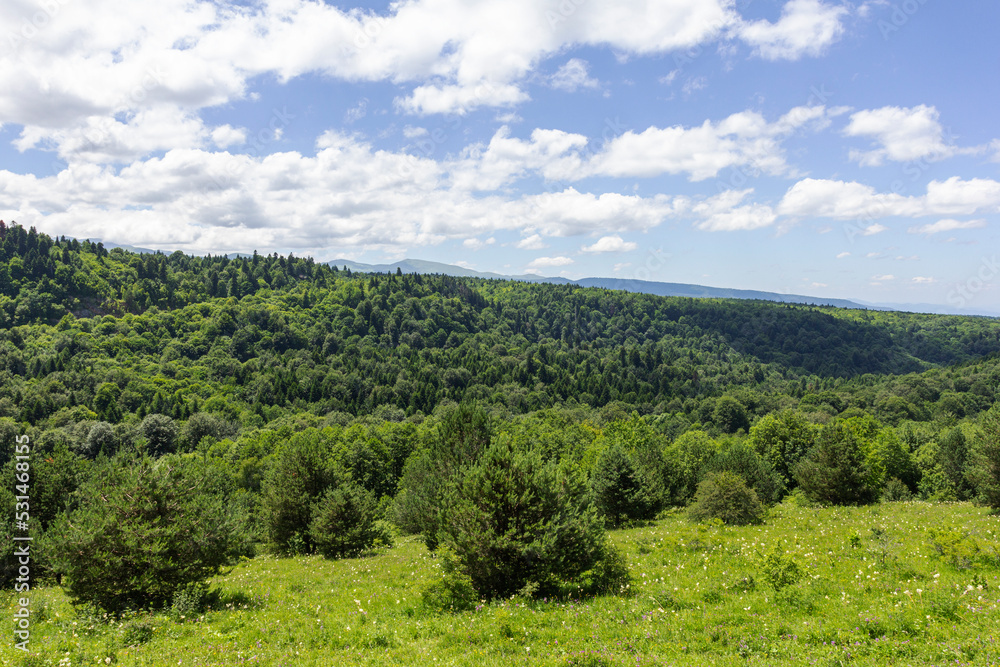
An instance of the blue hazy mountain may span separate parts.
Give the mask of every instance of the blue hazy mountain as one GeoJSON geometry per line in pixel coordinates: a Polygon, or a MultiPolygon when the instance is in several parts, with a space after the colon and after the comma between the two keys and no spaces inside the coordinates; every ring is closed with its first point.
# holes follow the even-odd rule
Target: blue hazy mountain
{"type": "Polygon", "coordinates": [[[473,277],[563,284],[572,283],[582,286],[677,297],[743,299],[858,309],[903,311],[910,312],[997,317],[1000,313],[970,309],[966,310],[933,304],[873,303],[864,301],[779,293],[733,288],[721,288],[692,284],[649,281],[631,279],[594,277],[572,280],[560,277],[545,277],[532,274],[510,275],[477,271],[459,266],[418,259],[404,259],[394,263],[378,264],[367,264],[341,258],[327,263],[342,269],[346,267],[354,271],[373,273],[395,273],[398,268],[404,273],[441,274],[462,277],[473,277]]]}

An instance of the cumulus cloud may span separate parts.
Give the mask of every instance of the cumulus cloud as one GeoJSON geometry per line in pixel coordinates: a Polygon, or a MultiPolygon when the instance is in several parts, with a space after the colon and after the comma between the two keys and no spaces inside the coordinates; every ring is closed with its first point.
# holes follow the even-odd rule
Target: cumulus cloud
{"type": "Polygon", "coordinates": [[[926,196],[905,196],[893,193],[878,193],[873,187],[855,182],[814,179],[802,179],[787,191],[777,208],[778,214],[796,218],[823,217],[846,220],[851,219],[872,220],[890,217],[918,217],[942,215],[972,215],[978,212],[995,212],[1000,210],[1000,182],[987,179],[963,180],[957,176],[944,181],[933,181],[928,184],[926,196]]]}
{"type": "Polygon", "coordinates": [[[715,177],[724,169],[737,166],[749,166],[758,171],[779,175],[789,172],[781,146],[781,139],[810,124],[821,126],[828,120],[824,106],[794,108],[774,123],[768,123],[760,113],[749,111],[736,113],[716,123],[706,120],[701,126],[691,127],[676,126],[665,128],[651,127],[640,133],[628,131],[607,143],[599,154],[594,155],[583,170],[583,174],[621,177],[651,177],[666,173],[673,174],[686,173],[693,182],[715,177]]]}
{"type": "Polygon", "coordinates": [[[753,48],[756,55],[768,60],[797,60],[805,56],[819,56],[832,44],[839,40],[844,31],[842,21],[849,12],[844,6],[828,5],[818,0],[791,0],[784,5],[779,21],[775,24],[765,20],[743,23],[736,31],[739,37],[753,48]]]}
{"type": "Polygon", "coordinates": [[[628,242],[623,240],[621,236],[616,235],[612,236],[606,236],[601,238],[592,245],[583,247],[581,251],[589,253],[623,252],[635,250],[638,245],[634,242],[628,242]]]}
{"type": "Polygon", "coordinates": [[[564,266],[575,263],[570,257],[560,256],[556,257],[540,257],[533,260],[526,266],[531,269],[536,269],[564,266]]]}
{"type": "Polygon", "coordinates": [[[777,217],[771,207],[757,204],[739,205],[754,191],[751,189],[739,191],[733,190],[719,194],[693,206],[692,211],[695,215],[702,218],[695,226],[706,231],[741,231],[757,229],[772,225],[777,217]]]}
{"type": "Polygon", "coordinates": [[[283,247],[313,253],[328,247],[397,251],[415,246],[482,238],[489,244],[495,231],[518,231],[530,235],[519,244],[523,248],[543,247],[542,236],[612,235],[652,229],[677,212],[675,199],[663,195],[648,197],[582,192],[572,188],[544,194],[476,196],[452,184],[445,166],[433,160],[374,148],[360,139],[329,131],[317,139],[315,156],[286,151],[258,157],[192,148],[176,149],[117,170],[87,163],[71,163],[57,174],[42,178],[0,170],[0,216],[43,227],[50,233],[86,237],[115,238],[147,247],[182,248],[191,252],[247,250],[256,247],[283,247]]]}
{"type": "Polygon", "coordinates": [[[932,106],[921,105],[913,108],[905,108],[889,106],[878,109],[861,111],[853,114],[844,134],[848,136],[871,138],[879,147],[870,151],[851,150],[850,157],[864,166],[879,166],[887,159],[899,162],[906,162],[920,159],[931,160],[940,160],[962,152],[969,152],[969,149],[960,149],[945,143],[944,130],[940,124],[938,111],[932,106]]]}
{"type": "Polygon", "coordinates": [[[554,88],[568,92],[574,92],[581,88],[597,88],[600,82],[589,76],[587,62],[578,58],[573,58],[566,62],[550,79],[550,83],[554,88]]]}
{"type": "Polygon", "coordinates": [[[538,250],[546,248],[547,246],[540,235],[536,234],[533,234],[519,241],[515,245],[516,248],[524,250],[538,250]]]}
{"type": "Polygon", "coordinates": [[[212,142],[219,148],[225,149],[231,146],[244,144],[246,141],[246,128],[233,128],[231,125],[227,124],[217,127],[211,131],[211,136],[212,142]]]}

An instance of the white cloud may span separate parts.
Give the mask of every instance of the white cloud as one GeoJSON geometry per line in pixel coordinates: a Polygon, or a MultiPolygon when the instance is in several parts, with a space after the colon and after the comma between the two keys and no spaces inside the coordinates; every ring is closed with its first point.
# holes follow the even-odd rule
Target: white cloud
{"type": "Polygon", "coordinates": [[[778,214],[797,218],[822,217],[841,219],[878,218],[896,215],[919,215],[923,209],[919,201],[896,194],[878,194],[873,187],[854,182],[810,179],[804,179],[792,186],[786,193],[777,208],[778,214]]]}
{"type": "Polygon", "coordinates": [[[578,58],[573,58],[568,61],[551,77],[550,82],[554,88],[568,92],[574,92],[581,88],[597,88],[600,82],[589,76],[587,62],[578,58]]]}
{"type": "Polygon", "coordinates": [[[947,215],[972,215],[978,212],[1000,212],[1000,182],[987,179],[964,179],[953,177],[943,182],[933,181],[928,184],[926,196],[908,197],[893,193],[878,193],[870,186],[855,182],[809,179],[800,180],[788,190],[777,208],[778,214],[796,218],[825,217],[839,219],[873,220],[890,217],[917,217],[947,215]]]}
{"type": "Polygon", "coordinates": [[[836,256],[837,259],[842,259],[851,256],[851,254],[852,253],[844,251],[846,252],[842,252],[837,255],[836,256]]]}
{"type": "Polygon", "coordinates": [[[404,138],[412,139],[428,135],[429,131],[426,128],[407,125],[402,130],[404,138]]]}
{"type": "Polygon", "coordinates": [[[224,149],[234,145],[243,145],[246,141],[246,128],[233,128],[231,125],[227,124],[215,128],[211,134],[212,142],[218,147],[224,149]]]}
{"type": "Polygon", "coordinates": [[[651,127],[640,133],[628,131],[607,143],[601,152],[593,156],[583,171],[587,174],[620,177],[651,177],[666,173],[673,174],[687,173],[693,182],[717,176],[725,168],[748,165],[756,170],[778,175],[788,172],[780,142],[782,138],[810,124],[822,125],[827,120],[824,107],[800,107],[792,110],[776,122],[770,124],[757,112],[747,111],[736,113],[716,123],[707,120],[700,126],[688,128],[677,126],[665,128],[651,127]]]}
{"type": "Polygon", "coordinates": [[[593,244],[582,248],[582,252],[594,253],[617,252],[622,252],[635,250],[638,245],[634,242],[627,242],[623,240],[621,236],[615,235],[613,236],[606,236],[601,238],[593,244]]]}
{"type": "Polygon", "coordinates": [[[533,260],[528,264],[528,268],[534,269],[564,266],[575,263],[570,257],[560,256],[557,257],[540,257],[533,260]]]}
{"type": "Polygon", "coordinates": [[[763,20],[741,24],[736,31],[740,38],[753,47],[756,54],[767,60],[797,60],[804,56],[819,56],[844,33],[842,19],[849,13],[845,7],[828,5],[818,0],[790,0],[784,5],[779,22],[773,23],[763,20]]]}
{"type": "Polygon", "coordinates": [[[914,234],[932,235],[944,232],[949,232],[958,230],[984,228],[987,225],[985,219],[980,219],[965,221],[960,221],[952,219],[945,219],[934,223],[909,228],[908,232],[914,234]]]}
{"type": "Polygon", "coordinates": [[[692,211],[695,215],[702,218],[695,226],[706,231],[742,231],[758,229],[772,225],[777,217],[771,207],[757,204],[739,206],[754,190],[749,189],[740,191],[732,190],[719,194],[693,206],[692,211]]]}
{"type": "Polygon", "coordinates": [[[913,108],[887,107],[854,113],[848,126],[844,131],[845,136],[871,137],[880,147],[868,152],[852,150],[850,156],[864,166],[878,166],[886,159],[899,162],[906,162],[920,159],[931,160],[940,160],[961,152],[969,152],[945,144],[944,131],[939,121],[939,114],[935,107],[921,105],[913,108]]]}
{"type": "Polygon", "coordinates": [[[488,146],[475,145],[467,148],[462,159],[450,165],[452,176],[457,187],[472,190],[495,190],[526,174],[530,170],[540,171],[546,178],[558,179],[572,174],[580,169],[580,156],[576,153],[588,143],[585,136],[554,130],[537,129],[532,132],[530,142],[510,137],[509,127],[504,126],[495,133],[488,146]]]}
{"type": "Polygon", "coordinates": [[[477,238],[471,238],[463,241],[463,247],[471,250],[476,251],[494,244],[496,242],[495,238],[491,237],[485,240],[477,238]]]}
{"type": "Polygon", "coordinates": [[[521,245],[540,248],[542,236],[612,235],[652,229],[677,212],[676,200],[662,195],[648,198],[611,193],[595,194],[569,188],[555,193],[480,197],[452,185],[445,166],[433,160],[375,149],[371,145],[335,132],[327,132],[317,140],[315,157],[287,151],[260,157],[209,152],[195,148],[170,150],[161,157],[136,161],[120,170],[74,162],[57,174],[42,178],[0,170],[0,217],[44,228],[48,233],[107,239],[149,247],[214,253],[261,248],[295,248],[296,252],[320,254],[328,247],[401,253],[409,248],[482,237],[504,230],[531,234],[521,245]]]}
{"type": "Polygon", "coordinates": [[[532,235],[519,241],[515,245],[516,248],[524,250],[539,250],[548,247],[543,241],[541,236],[537,234],[532,234],[532,235]]]}
{"type": "Polygon", "coordinates": [[[1000,212],[1000,182],[988,179],[974,179],[964,180],[958,177],[952,177],[943,182],[933,181],[927,185],[926,203],[930,214],[951,215],[972,215],[979,211],[1000,212]]]}
{"type": "Polygon", "coordinates": [[[878,275],[872,276],[871,280],[880,281],[891,281],[895,280],[895,276],[891,274],[886,274],[884,275],[878,275]]]}
{"type": "Polygon", "coordinates": [[[932,284],[938,281],[934,277],[929,277],[917,276],[912,279],[912,282],[919,284],[932,284]]]}

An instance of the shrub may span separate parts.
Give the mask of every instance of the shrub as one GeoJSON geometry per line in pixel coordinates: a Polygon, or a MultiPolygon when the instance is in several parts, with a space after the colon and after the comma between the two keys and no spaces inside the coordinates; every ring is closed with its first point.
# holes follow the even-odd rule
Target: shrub
{"type": "Polygon", "coordinates": [[[286,442],[277,455],[277,459],[269,471],[262,488],[262,512],[269,539],[279,552],[294,553],[311,553],[314,547],[310,533],[314,505],[334,483],[337,475],[330,461],[330,452],[322,432],[315,429],[309,429],[296,434],[286,442]]]}
{"type": "Polygon", "coordinates": [[[778,546],[773,551],[763,557],[760,567],[761,576],[762,580],[774,589],[778,590],[796,584],[801,580],[803,573],[799,563],[791,556],[783,553],[778,546]]]}
{"type": "Polygon", "coordinates": [[[598,458],[591,480],[591,485],[597,507],[610,525],[618,527],[629,521],[655,519],[660,504],[654,480],[650,479],[628,453],[619,444],[611,444],[598,458]]]}
{"type": "Polygon", "coordinates": [[[65,575],[68,592],[75,601],[92,603],[108,611],[117,612],[130,607],[162,606],[170,602],[178,589],[217,574],[222,566],[232,561],[234,536],[220,496],[206,493],[209,482],[207,470],[198,460],[187,460],[172,456],[155,461],[151,457],[120,454],[97,468],[75,493],[76,509],[57,518],[46,540],[57,570],[65,575]]]}
{"type": "Polygon", "coordinates": [[[719,453],[710,460],[706,468],[708,472],[732,471],[742,477],[748,486],[755,491],[761,502],[774,503],[779,500],[785,489],[785,485],[780,475],[748,444],[741,442],[737,442],[719,453]]]}
{"type": "Polygon", "coordinates": [[[910,489],[902,481],[893,476],[886,484],[883,490],[881,498],[882,502],[892,502],[909,500],[913,497],[910,489]]]}
{"type": "Polygon", "coordinates": [[[379,535],[376,529],[376,503],[371,493],[353,482],[345,482],[327,491],[315,504],[312,510],[312,521],[310,525],[310,537],[317,551],[328,558],[339,558],[353,556],[373,546],[379,535]]]}
{"type": "Polygon", "coordinates": [[[730,471],[725,471],[712,474],[699,484],[694,503],[689,511],[689,517],[694,521],[703,521],[715,518],[729,525],[761,524],[766,510],[754,490],[748,487],[742,477],[730,471]]]}
{"type": "Polygon", "coordinates": [[[518,449],[505,439],[491,445],[478,463],[467,470],[464,479],[453,481],[446,494],[442,512],[442,543],[454,550],[464,574],[468,575],[478,593],[485,598],[506,597],[521,590],[531,581],[539,585],[538,594],[548,594],[586,583],[593,586],[600,577],[601,561],[612,557],[605,543],[604,527],[580,474],[567,463],[544,462],[537,451],[518,449]]]}
{"type": "Polygon", "coordinates": [[[824,428],[821,432],[816,445],[794,468],[795,479],[810,501],[838,505],[861,504],[873,502],[876,498],[875,490],[871,485],[864,455],[853,431],[841,423],[834,423],[824,428]]]}
{"type": "Polygon", "coordinates": [[[475,588],[469,576],[463,573],[457,556],[449,548],[445,547],[438,550],[438,555],[441,560],[442,574],[441,578],[433,582],[424,588],[421,593],[422,603],[425,609],[434,613],[467,611],[475,607],[479,599],[475,588]]]}

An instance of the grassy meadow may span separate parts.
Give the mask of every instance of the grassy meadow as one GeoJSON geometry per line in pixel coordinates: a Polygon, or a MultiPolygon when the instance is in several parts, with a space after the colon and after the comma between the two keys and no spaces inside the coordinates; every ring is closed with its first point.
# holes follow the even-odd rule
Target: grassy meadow
{"type": "MultiPolygon", "coordinates": [[[[732,527],[692,524],[678,511],[644,527],[612,532],[612,539],[626,551],[634,581],[623,595],[577,600],[503,600],[460,613],[435,613],[422,606],[420,590],[441,574],[440,563],[417,538],[402,538],[395,547],[359,558],[333,561],[314,556],[294,558],[257,557],[212,580],[214,604],[202,613],[139,613],[115,620],[74,608],[58,586],[32,590],[31,654],[24,654],[3,643],[1,665],[331,665],[472,665],[479,667],[515,665],[1000,665],[1000,518],[970,504],[907,502],[856,508],[808,508],[782,504],[772,509],[764,526],[732,527]]],[[[4,592],[8,620],[14,609],[13,593],[4,592]]]]}

